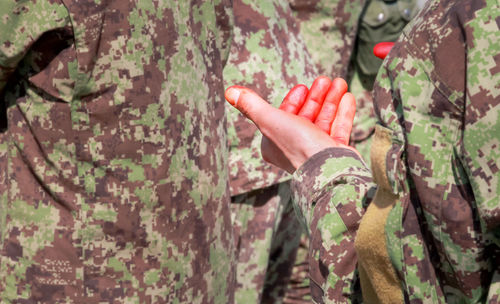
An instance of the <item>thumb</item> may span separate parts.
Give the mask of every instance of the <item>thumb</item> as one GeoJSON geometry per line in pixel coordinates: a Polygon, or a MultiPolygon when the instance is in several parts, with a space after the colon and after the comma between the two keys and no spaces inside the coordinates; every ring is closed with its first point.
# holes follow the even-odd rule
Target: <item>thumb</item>
{"type": "Polygon", "coordinates": [[[265,114],[275,110],[272,106],[253,91],[245,87],[239,86],[232,86],[225,90],[225,99],[233,106],[243,114],[249,119],[253,121],[257,125],[259,125],[260,120],[267,116],[265,114]]]}

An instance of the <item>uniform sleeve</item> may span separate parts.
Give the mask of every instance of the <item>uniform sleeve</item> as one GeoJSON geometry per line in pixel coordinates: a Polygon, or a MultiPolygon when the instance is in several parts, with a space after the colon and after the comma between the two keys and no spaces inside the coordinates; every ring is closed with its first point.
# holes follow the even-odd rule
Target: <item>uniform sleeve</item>
{"type": "Polygon", "coordinates": [[[500,192],[500,106],[500,34],[498,22],[495,27],[488,27],[493,19],[499,20],[500,14],[495,7],[493,17],[480,15],[474,21],[466,25],[466,30],[473,32],[473,43],[469,43],[467,54],[467,82],[464,121],[464,129],[462,137],[463,143],[461,154],[466,166],[467,174],[470,181],[484,229],[488,232],[496,232],[496,243],[500,246],[499,240],[500,216],[500,206],[499,202],[500,192]]]}
{"type": "Polygon", "coordinates": [[[370,202],[375,190],[370,171],[362,159],[353,151],[342,148],[331,148],[318,153],[309,159],[294,175],[292,186],[294,201],[299,218],[306,227],[310,235],[309,257],[312,297],[317,302],[355,302],[360,299],[360,289],[355,271],[357,261],[354,246],[355,237],[365,206],[370,202]]]}
{"type": "Polygon", "coordinates": [[[490,262],[493,266],[492,276],[486,303],[498,303],[500,299],[500,243],[500,114],[500,26],[498,22],[500,14],[497,6],[484,11],[489,14],[478,14],[477,18],[465,26],[466,30],[473,33],[473,43],[468,43],[467,58],[467,78],[466,99],[464,115],[464,125],[462,137],[461,157],[473,194],[475,207],[479,216],[490,262]],[[490,20],[497,20],[496,25],[490,20]]]}
{"type": "MultiPolygon", "coordinates": [[[[62,28],[69,24],[69,15],[64,5],[58,1],[47,0],[45,1],[26,1],[4,0],[0,2],[0,92],[3,91],[7,83],[21,61],[35,42],[45,33],[60,28],[62,28]]],[[[0,105],[5,106],[5,102],[2,98],[0,105]]]]}

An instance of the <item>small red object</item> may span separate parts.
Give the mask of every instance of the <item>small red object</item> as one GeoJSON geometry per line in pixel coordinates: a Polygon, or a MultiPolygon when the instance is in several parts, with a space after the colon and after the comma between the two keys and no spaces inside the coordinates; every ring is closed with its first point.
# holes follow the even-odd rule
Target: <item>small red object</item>
{"type": "Polygon", "coordinates": [[[390,51],[394,44],[394,42],[383,42],[376,44],[373,50],[374,55],[378,57],[379,58],[384,59],[390,51]]]}

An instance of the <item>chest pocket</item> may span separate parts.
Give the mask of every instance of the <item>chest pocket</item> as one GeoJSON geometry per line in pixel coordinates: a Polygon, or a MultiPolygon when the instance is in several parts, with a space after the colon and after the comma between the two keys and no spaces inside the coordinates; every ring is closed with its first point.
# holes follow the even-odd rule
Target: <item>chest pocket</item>
{"type": "Polygon", "coordinates": [[[358,43],[355,61],[360,70],[363,75],[371,76],[375,76],[382,62],[383,61],[373,55],[373,47],[380,42],[385,42],[394,41],[398,38],[406,24],[415,16],[419,9],[419,5],[417,5],[417,0],[400,0],[396,1],[382,0],[371,0],[367,5],[361,17],[358,34],[358,43]]]}

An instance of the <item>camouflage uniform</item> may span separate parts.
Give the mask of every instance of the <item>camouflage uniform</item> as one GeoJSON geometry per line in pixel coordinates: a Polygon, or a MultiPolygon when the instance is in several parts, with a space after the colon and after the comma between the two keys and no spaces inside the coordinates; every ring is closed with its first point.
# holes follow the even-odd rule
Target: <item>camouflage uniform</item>
{"type": "Polygon", "coordinates": [[[0,5],[0,102],[3,130],[0,137],[0,297],[3,303],[149,303],[232,303],[234,287],[234,252],[232,228],[230,219],[222,72],[224,61],[227,57],[232,17],[229,1],[146,1],[40,0],[24,1],[4,0],[0,5]]]}
{"type": "MultiPolygon", "coordinates": [[[[227,109],[228,125],[228,136],[230,148],[229,159],[229,171],[232,200],[231,208],[235,233],[235,240],[238,263],[237,268],[237,285],[234,299],[239,303],[280,303],[291,270],[301,233],[301,227],[297,219],[290,200],[289,174],[264,162],[260,156],[260,148],[261,136],[256,127],[237,111],[228,105],[227,109]]],[[[228,62],[224,70],[224,80],[226,87],[235,84],[249,86],[277,106],[280,104],[285,93],[296,83],[311,83],[317,73],[298,31],[298,27],[286,0],[233,0],[233,9],[235,18],[234,37],[228,62]]]]}
{"type": "Polygon", "coordinates": [[[360,292],[356,272],[358,262],[364,298],[375,302],[391,299],[395,302],[426,303],[500,303],[500,172],[499,168],[500,118],[500,8],[497,1],[469,1],[433,1],[412,21],[413,25],[407,28],[380,70],[374,90],[375,111],[379,119],[371,152],[372,172],[368,170],[364,162],[353,152],[339,148],[327,149],[313,156],[295,173],[292,185],[293,195],[311,232],[310,268],[313,294],[315,302],[358,301],[360,292]],[[388,285],[392,295],[379,289],[378,279],[392,278],[394,284],[388,285]]]}

